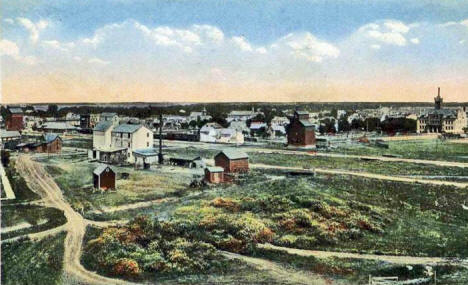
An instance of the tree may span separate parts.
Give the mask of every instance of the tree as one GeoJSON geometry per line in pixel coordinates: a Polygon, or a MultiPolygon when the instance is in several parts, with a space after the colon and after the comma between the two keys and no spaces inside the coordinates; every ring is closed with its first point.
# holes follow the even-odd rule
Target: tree
{"type": "Polygon", "coordinates": [[[55,104],[49,104],[47,113],[48,113],[49,116],[58,117],[58,106],[55,104]]]}

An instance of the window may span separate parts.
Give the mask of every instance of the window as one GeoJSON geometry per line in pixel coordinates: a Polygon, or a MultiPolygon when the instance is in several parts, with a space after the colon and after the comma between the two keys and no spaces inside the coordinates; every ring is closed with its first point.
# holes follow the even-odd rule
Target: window
{"type": "Polygon", "coordinates": [[[149,142],[147,142],[147,147],[149,147],[149,142]]]}
{"type": "Polygon", "coordinates": [[[147,134],[147,137],[149,137],[149,131],[147,134]]]}

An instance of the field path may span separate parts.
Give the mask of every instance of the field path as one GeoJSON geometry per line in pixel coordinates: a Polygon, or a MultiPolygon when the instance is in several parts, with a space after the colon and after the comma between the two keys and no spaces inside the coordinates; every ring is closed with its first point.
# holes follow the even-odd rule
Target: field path
{"type": "Polygon", "coordinates": [[[231,259],[239,259],[256,268],[257,270],[267,272],[273,277],[278,280],[281,280],[281,284],[307,284],[314,285],[333,284],[330,281],[319,275],[311,273],[292,270],[287,269],[280,265],[274,262],[265,259],[246,256],[225,251],[221,251],[224,257],[231,259]]]}
{"type": "Polygon", "coordinates": [[[307,169],[300,167],[278,166],[274,165],[258,164],[250,164],[249,166],[254,169],[269,169],[286,170],[306,172],[327,174],[340,175],[348,175],[383,180],[401,182],[412,183],[416,183],[434,185],[439,185],[454,186],[460,188],[464,188],[468,187],[468,183],[439,180],[410,178],[399,176],[384,175],[367,172],[357,172],[353,171],[341,170],[318,168],[307,169]]]}
{"type": "Polygon", "coordinates": [[[30,156],[26,155],[20,155],[17,160],[17,167],[19,172],[25,179],[31,189],[42,197],[45,203],[63,211],[67,221],[65,228],[67,233],[65,241],[64,252],[64,259],[63,261],[65,273],[77,279],[85,284],[129,284],[129,282],[116,279],[107,278],[87,270],[81,265],[80,260],[87,221],[69,205],[63,197],[62,192],[50,175],[45,170],[40,163],[32,161],[30,156]]]}
{"type": "Polygon", "coordinates": [[[257,247],[265,249],[273,249],[301,256],[311,256],[319,258],[326,258],[333,257],[344,258],[359,259],[374,260],[383,261],[396,264],[405,265],[417,265],[440,264],[448,264],[462,266],[467,267],[468,264],[464,264],[468,261],[454,261],[453,259],[440,257],[425,257],[405,256],[383,255],[369,254],[365,254],[342,252],[323,251],[315,250],[309,250],[299,249],[284,247],[277,246],[269,244],[258,244],[257,247]]]}
{"type": "Polygon", "coordinates": [[[1,198],[1,200],[7,200],[14,199],[16,198],[15,194],[12,189],[11,185],[5,171],[3,166],[1,162],[0,163],[0,176],[2,183],[3,189],[0,191],[5,191],[5,198],[1,198]]]}

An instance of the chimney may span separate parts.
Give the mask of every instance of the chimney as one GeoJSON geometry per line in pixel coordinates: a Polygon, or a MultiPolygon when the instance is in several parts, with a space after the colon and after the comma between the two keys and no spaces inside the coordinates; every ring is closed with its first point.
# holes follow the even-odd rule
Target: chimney
{"type": "Polygon", "coordinates": [[[440,97],[440,87],[438,87],[438,97],[440,97]]]}

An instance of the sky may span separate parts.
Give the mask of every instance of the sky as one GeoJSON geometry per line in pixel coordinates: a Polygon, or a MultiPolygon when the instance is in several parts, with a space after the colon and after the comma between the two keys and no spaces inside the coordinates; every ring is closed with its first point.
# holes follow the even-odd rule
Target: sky
{"type": "Polygon", "coordinates": [[[256,102],[409,101],[432,101],[440,85],[444,101],[468,101],[468,0],[377,0],[369,1],[343,0],[275,1],[169,0],[165,1],[121,0],[92,0],[70,1],[46,0],[4,0],[2,4],[0,49],[1,61],[1,99],[2,103],[75,102],[256,102]]]}

